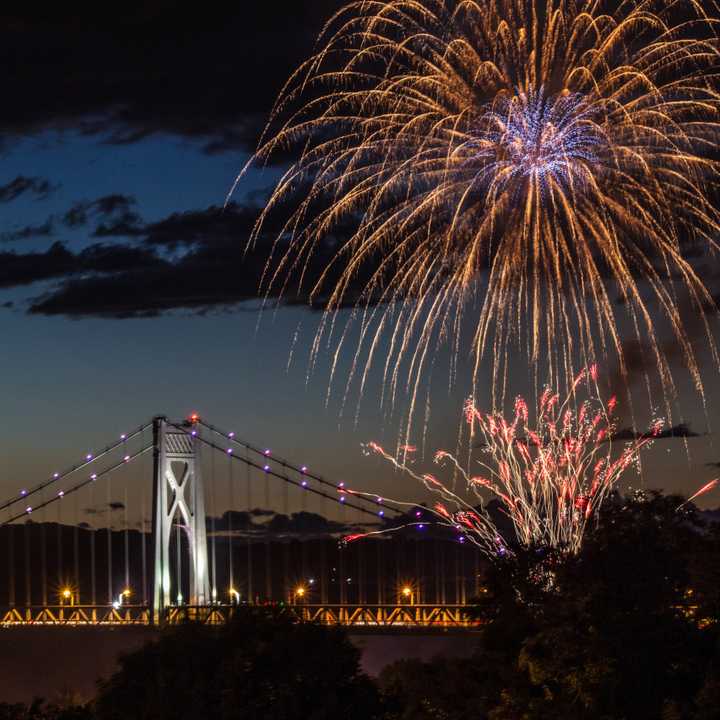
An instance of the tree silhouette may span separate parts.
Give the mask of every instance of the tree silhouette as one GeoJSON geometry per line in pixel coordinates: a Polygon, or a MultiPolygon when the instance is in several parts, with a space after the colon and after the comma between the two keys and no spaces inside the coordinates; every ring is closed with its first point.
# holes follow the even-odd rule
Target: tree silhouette
{"type": "Polygon", "coordinates": [[[343,632],[310,624],[298,624],[282,612],[249,608],[240,610],[228,626],[216,628],[190,624],[165,630],[159,640],[121,659],[121,669],[102,686],[95,706],[98,720],[178,720],[202,718],[206,720],[337,720],[341,718],[369,720],[379,714],[378,696],[372,682],[359,671],[360,654],[343,632]]]}

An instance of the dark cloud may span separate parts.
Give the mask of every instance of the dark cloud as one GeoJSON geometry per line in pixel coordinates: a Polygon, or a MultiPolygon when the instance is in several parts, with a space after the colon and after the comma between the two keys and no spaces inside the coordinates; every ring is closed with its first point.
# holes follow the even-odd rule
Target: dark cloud
{"type": "Polygon", "coordinates": [[[366,526],[362,524],[346,524],[330,520],[319,514],[303,511],[287,515],[270,510],[255,509],[250,511],[227,511],[220,517],[206,519],[208,531],[218,536],[230,534],[244,536],[276,536],[340,535],[355,531],[366,526]]]}
{"type": "MultiPolygon", "coordinates": [[[[30,313],[43,315],[90,316],[117,318],[146,317],[177,309],[199,312],[236,306],[240,303],[259,299],[260,281],[278,230],[277,225],[271,225],[252,251],[247,251],[247,240],[257,218],[257,208],[231,203],[226,209],[214,206],[201,210],[174,214],[158,222],[140,225],[133,221],[132,244],[104,246],[100,244],[75,255],[58,245],[46,253],[11,256],[15,264],[8,265],[4,285],[26,284],[28,279],[18,280],[23,268],[35,279],[59,278],[61,282],[31,303],[30,313]],[[107,262],[101,263],[103,253],[108,255],[107,262]],[[126,263],[120,265],[124,248],[126,263]]],[[[282,290],[282,302],[286,304],[309,304],[308,289],[331,262],[336,250],[332,240],[318,248],[306,270],[303,287],[292,285],[272,289],[276,297],[282,290]]],[[[355,281],[359,293],[367,278],[359,273],[355,281]]],[[[313,301],[315,307],[323,307],[326,297],[321,293],[313,301]]],[[[332,286],[334,278],[331,273],[327,276],[328,287],[332,286]]],[[[125,207],[119,204],[113,210],[125,213],[125,207]]],[[[0,267],[0,287],[4,271],[0,267]]]]}
{"type": "Polygon", "coordinates": [[[83,513],[87,515],[96,515],[114,512],[125,509],[125,504],[120,501],[110,501],[112,502],[102,504],[94,507],[88,507],[83,509],[83,513]]]}
{"type": "Polygon", "coordinates": [[[74,204],[63,216],[63,224],[71,229],[85,226],[92,222],[96,222],[97,224],[92,234],[96,237],[107,237],[121,235],[126,237],[137,233],[141,223],[141,219],[134,209],[136,202],[135,197],[119,194],[112,194],[89,201],[81,201],[74,204]],[[114,232],[113,228],[125,227],[126,232],[114,232]]]}
{"type": "MultiPolygon", "coordinates": [[[[656,439],[687,438],[701,437],[703,435],[694,431],[685,423],[681,423],[670,427],[665,428],[655,436],[656,439]]],[[[634,440],[652,437],[649,433],[640,432],[629,427],[617,431],[612,434],[612,440],[634,440]]]]}
{"type": "Polygon", "coordinates": [[[7,203],[12,201],[25,194],[30,194],[39,199],[43,199],[59,187],[54,185],[47,179],[39,177],[28,177],[20,175],[6,184],[0,186],[0,203],[7,203]]]}
{"type": "Polygon", "coordinates": [[[318,514],[307,512],[294,513],[289,516],[282,514],[275,514],[266,526],[267,531],[272,534],[331,534],[346,531],[346,525],[332,521],[318,514]]]}
{"type": "Polygon", "coordinates": [[[52,217],[38,225],[28,225],[12,230],[0,233],[0,241],[4,243],[15,242],[34,238],[47,237],[54,235],[55,224],[52,217]]]}
{"type": "Polygon", "coordinates": [[[130,143],[160,132],[201,141],[208,153],[253,148],[275,96],[293,69],[312,51],[314,40],[331,12],[343,3],[339,0],[278,3],[206,3],[199,14],[194,6],[153,0],[149,2],[107,3],[100,6],[82,4],[58,13],[46,3],[21,9],[17,5],[0,10],[0,59],[5,70],[3,92],[6,101],[0,121],[0,133],[6,142],[48,129],[78,128],[87,135],[97,135],[112,143],[130,143]]]}
{"type": "Polygon", "coordinates": [[[18,253],[12,252],[0,252],[0,287],[11,287],[31,284],[40,281],[73,276],[85,273],[108,273],[123,272],[131,268],[135,269],[164,264],[153,253],[144,249],[127,246],[96,244],[76,253],[57,241],[45,252],[18,253]]]}
{"type": "Polygon", "coordinates": [[[269,517],[275,514],[275,511],[268,509],[256,508],[249,513],[255,517],[269,517]]]}

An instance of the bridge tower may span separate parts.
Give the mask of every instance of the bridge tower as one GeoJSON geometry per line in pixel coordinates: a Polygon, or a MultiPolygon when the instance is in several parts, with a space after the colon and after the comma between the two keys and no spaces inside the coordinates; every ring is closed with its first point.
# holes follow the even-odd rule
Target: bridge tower
{"type": "Polygon", "coordinates": [[[153,602],[153,619],[156,624],[161,622],[164,610],[171,604],[170,543],[172,526],[175,519],[186,534],[189,550],[189,580],[190,594],[188,600],[190,605],[206,605],[210,603],[205,505],[199,453],[199,441],[189,432],[184,432],[169,425],[166,417],[156,417],[153,421],[154,459],[153,541],[154,551],[153,602]]]}

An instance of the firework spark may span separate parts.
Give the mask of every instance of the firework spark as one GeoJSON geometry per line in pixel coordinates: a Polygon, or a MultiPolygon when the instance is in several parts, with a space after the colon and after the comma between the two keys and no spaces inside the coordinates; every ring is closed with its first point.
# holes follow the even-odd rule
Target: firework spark
{"type": "Polygon", "coordinates": [[[598,512],[604,500],[626,470],[639,462],[640,453],[652,443],[665,425],[662,419],[653,420],[648,432],[618,449],[613,440],[616,399],[602,400],[597,390],[597,369],[593,366],[574,378],[571,392],[564,398],[548,389],[543,392],[537,404],[532,423],[527,402],[519,396],[515,401],[514,415],[510,422],[497,413],[482,413],[470,399],[463,410],[468,427],[471,452],[467,468],[451,453],[442,450],[435,454],[435,463],[451,470],[452,480],[445,482],[433,474],[415,472],[407,455],[395,457],[373,442],[367,448],[421,483],[440,498],[430,509],[438,523],[452,528],[490,554],[508,551],[510,539],[502,536],[485,508],[485,500],[489,497],[498,501],[503,512],[512,522],[516,542],[525,547],[540,546],[552,547],[573,553],[579,551],[587,524],[598,512]],[[578,399],[584,390],[587,399],[578,399]]]}
{"type": "Polygon", "coordinates": [[[716,478],[704,485],[677,508],[679,510],[699,497],[703,495],[717,487],[720,481],[720,478],[716,478]]]}
{"type": "Polygon", "coordinates": [[[326,339],[340,349],[350,336],[337,311],[352,304],[361,329],[349,382],[359,376],[361,392],[370,366],[380,357],[391,398],[407,386],[415,403],[439,343],[447,342],[455,352],[450,375],[455,377],[465,315],[471,315],[473,378],[476,382],[483,358],[490,355],[498,392],[503,393],[511,346],[525,347],[535,367],[546,364],[552,384],[567,387],[574,367],[615,352],[626,377],[618,321],[626,312],[637,336],[648,342],[667,395],[674,385],[655,328],[659,316],[668,320],[698,389],[702,390],[699,368],[678,311],[675,286],[682,287],[699,313],[715,304],[687,258],[687,247],[715,250],[719,215],[709,199],[717,187],[719,122],[717,11],[715,2],[648,0],[366,0],[350,3],[330,20],[320,38],[321,50],[291,77],[280,96],[254,161],[264,163],[294,147],[300,155],[280,180],[255,229],[255,240],[279,207],[291,213],[277,238],[263,283],[270,296],[304,283],[311,300],[328,308],[313,349],[314,358],[326,339]],[[332,261],[316,277],[310,269],[312,259],[337,243],[332,261]]]}

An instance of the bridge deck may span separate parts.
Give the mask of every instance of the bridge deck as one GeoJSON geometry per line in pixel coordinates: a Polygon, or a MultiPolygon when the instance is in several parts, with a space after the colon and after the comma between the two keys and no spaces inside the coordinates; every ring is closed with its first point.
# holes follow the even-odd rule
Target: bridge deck
{"type": "MultiPolygon", "coordinates": [[[[283,606],[300,620],[330,626],[341,626],[367,630],[388,629],[477,629],[480,623],[472,614],[470,605],[344,605],[298,604],[283,606]]],[[[47,606],[17,607],[0,609],[0,626],[6,628],[21,626],[67,626],[72,627],[95,626],[129,626],[154,624],[151,610],[148,606],[132,605],[123,607],[82,605],[75,606],[56,605],[47,606]]],[[[178,624],[187,620],[210,625],[223,625],[235,611],[237,606],[225,605],[183,606],[168,608],[162,621],[166,624],[178,624]]]]}

